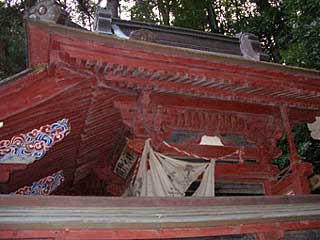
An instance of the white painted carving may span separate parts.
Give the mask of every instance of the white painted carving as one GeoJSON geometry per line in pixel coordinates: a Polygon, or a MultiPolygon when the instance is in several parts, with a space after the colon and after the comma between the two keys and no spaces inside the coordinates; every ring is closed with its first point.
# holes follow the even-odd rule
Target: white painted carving
{"type": "Polygon", "coordinates": [[[316,117],[316,121],[310,124],[308,124],[308,127],[311,132],[311,136],[313,139],[320,140],[320,117],[316,117]]]}
{"type": "Polygon", "coordinates": [[[218,136],[209,136],[205,135],[203,136],[202,137],[200,143],[200,145],[219,146],[224,146],[221,140],[218,136]]]}

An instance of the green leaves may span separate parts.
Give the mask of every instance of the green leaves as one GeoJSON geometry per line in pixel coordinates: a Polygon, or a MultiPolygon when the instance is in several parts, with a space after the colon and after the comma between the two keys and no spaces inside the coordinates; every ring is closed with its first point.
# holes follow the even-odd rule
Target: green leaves
{"type": "Polygon", "coordinates": [[[0,66],[0,80],[12,75],[26,68],[26,52],[25,33],[23,23],[22,5],[14,5],[12,6],[8,5],[4,2],[0,2],[0,66]]]}
{"type": "Polygon", "coordinates": [[[310,135],[310,132],[306,124],[301,124],[296,126],[293,130],[293,131],[295,138],[295,142],[297,149],[298,154],[301,156],[303,161],[305,161],[313,163],[315,173],[320,173],[320,141],[312,139],[310,135]]]}
{"type": "Polygon", "coordinates": [[[174,20],[172,21],[173,25],[181,27],[190,28],[204,31],[208,29],[208,21],[206,12],[207,10],[207,5],[206,1],[183,0],[180,0],[179,3],[178,8],[177,6],[174,10],[174,20]]]}
{"type": "Polygon", "coordinates": [[[283,6],[283,10],[285,14],[286,25],[290,31],[287,35],[286,42],[282,42],[282,49],[281,54],[282,58],[281,61],[287,64],[310,68],[320,69],[320,6],[320,2],[317,0],[285,0],[283,6]]]}
{"type": "MultiPolygon", "coordinates": [[[[312,139],[310,132],[306,124],[299,124],[293,128],[294,139],[297,152],[301,158],[301,160],[313,163],[314,168],[314,172],[318,174],[320,173],[320,141],[312,139]]],[[[278,143],[278,147],[282,150],[283,154],[278,158],[273,161],[273,164],[277,165],[281,169],[282,169],[289,165],[290,161],[290,154],[286,137],[284,136],[278,143]]]]}
{"type": "Polygon", "coordinates": [[[160,19],[157,15],[155,11],[155,9],[157,5],[157,1],[137,1],[134,6],[130,9],[131,13],[131,19],[133,20],[145,22],[156,23],[160,21],[160,19]]]}

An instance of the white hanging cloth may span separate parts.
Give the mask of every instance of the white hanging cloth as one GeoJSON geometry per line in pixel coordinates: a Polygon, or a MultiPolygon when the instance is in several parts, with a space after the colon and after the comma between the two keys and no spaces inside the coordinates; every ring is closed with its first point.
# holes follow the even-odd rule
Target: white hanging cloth
{"type": "Polygon", "coordinates": [[[134,196],[142,196],[165,197],[180,197],[185,196],[186,191],[192,183],[197,179],[199,175],[205,171],[203,179],[205,182],[200,184],[201,189],[196,196],[202,196],[201,194],[206,194],[204,196],[214,196],[214,170],[215,162],[213,159],[210,163],[195,163],[183,161],[166,156],[153,150],[150,144],[150,139],[146,140],[144,149],[142,154],[138,171],[134,182],[132,188],[131,194],[134,196]],[[210,184],[209,181],[213,181],[210,184]]]}
{"type": "Polygon", "coordinates": [[[145,143],[144,149],[141,157],[140,164],[136,178],[133,187],[133,196],[154,196],[158,197],[173,196],[181,196],[181,193],[177,191],[172,184],[172,183],[167,175],[164,171],[162,167],[153,150],[150,145],[150,140],[147,140],[145,143]]]}
{"type": "Polygon", "coordinates": [[[205,171],[204,175],[198,188],[192,196],[205,197],[211,197],[215,196],[215,161],[213,160],[211,160],[209,165],[205,171]]]}
{"type": "Polygon", "coordinates": [[[175,188],[184,196],[185,193],[191,184],[197,179],[200,174],[204,172],[209,163],[206,162],[202,163],[197,163],[189,162],[172,158],[159,153],[156,153],[164,171],[168,176],[175,188]]]}

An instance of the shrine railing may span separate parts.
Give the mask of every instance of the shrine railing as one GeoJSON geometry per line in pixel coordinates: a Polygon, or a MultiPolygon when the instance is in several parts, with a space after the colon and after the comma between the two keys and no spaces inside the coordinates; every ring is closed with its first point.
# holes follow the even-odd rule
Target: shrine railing
{"type": "Polygon", "coordinates": [[[275,231],[282,233],[286,231],[310,229],[320,229],[320,196],[279,196],[267,197],[197,198],[118,198],[92,197],[67,197],[52,196],[48,197],[16,196],[0,195],[0,239],[38,238],[63,239],[152,239],[216,236],[234,234],[267,233],[275,231]]]}

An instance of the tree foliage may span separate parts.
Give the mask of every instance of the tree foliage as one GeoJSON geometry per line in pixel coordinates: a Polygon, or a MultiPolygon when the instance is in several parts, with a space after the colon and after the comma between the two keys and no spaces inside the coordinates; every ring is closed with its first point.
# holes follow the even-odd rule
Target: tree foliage
{"type": "Polygon", "coordinates": [[[25,34],[23,23],[23,9],[22,5],[18,4],[12,6],[0,1],[0,65],[0,79],[4,78],[25,69],[26,65],[25,34]]]}
{"type": "Polygon", "coordinates": [[[282,46],[281,51],[282,61],[288,64],[293,65],[310,68],[320,69],[320,56],[319,52],[320,46],[320,1],[316,0],[310,0],[306,1],[298,0],[286,0],[283,5],[283,8],[286,14],[283,19],[285,19],[289,30],[286,35],[282,37],[282,46]]]}
{"type": "MultiPolygon", "coordinates": [[[[320,175],[320,144],[318,140],[315,140],[311,137],[310,132],[306,124],[299,124],[293,128],[294,139],[298,154],[300,155],[302,161],[312,162],[314,166],[314,172],[320,175]]],[[[286,137],[285,138],[285,134],[278,143],[278,147],[280,147],[283,153],[279,158],[274,161],[274,164],[278,165],[281,170],[289,165],[289,158],[290,156],[289,149],[286,137]]]]}
{"type": "Polygon", "coordinates": [[[205,31],[209,31],[218,33],[231,34],[239,32],[250,32],[257,35],[274,62],[309,68],[320,69],[320,56],[319,52],[320,38],[320,1],[316,0],[220,0],[213,1],[205,0],[154,0],[148,1],[136,0],[131,10],[132,19],[142,21],[185,27],[205,31]]]}
{"type": "Polygon", "coordinates": [[[145,22],[156,23],[160,22],[160,18],[157,15],[153,10],[155,7],[157,3],[156,1],[149,1],[137,0],[134,6],[130,9],[132,21],[133,20],[145,22]]]}
{"type": "Polygon", "coordinates": [[[208,27],[208,21],[206,12],[207,8],[207,4],[206,1],[200,1],[192,0],[194,1],[186,0],[182,0],[176,3],[179,7],[174,8],[173,10],[173,14],[174,18],[172,21],[172,25],[183,27],[195,29],[205,31],[208,27]]]}

